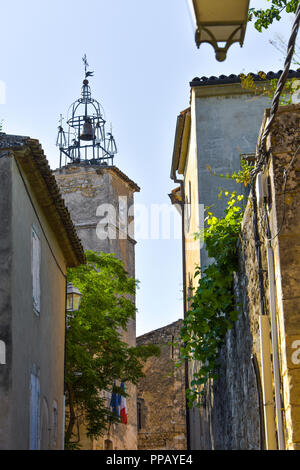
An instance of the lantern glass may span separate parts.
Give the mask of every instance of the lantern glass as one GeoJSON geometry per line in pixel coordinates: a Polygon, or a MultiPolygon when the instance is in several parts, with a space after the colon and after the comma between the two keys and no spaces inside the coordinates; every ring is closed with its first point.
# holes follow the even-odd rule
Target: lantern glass
{"type": "Polygon", "coordinates": [[[80,291],[70,283],[69,282],[67,289],[67,310],[68,312],[77,311],[79,310],[80,303],[82,295],[80,291]]]}
{"type": "Polygon", "coordinates": [[[194,23],[195,29],[195,38],[198,48],[202,42],[209,42],[214,48],[216,52],[216,58],[220,61],[225,60],[228,48],[235,42],[239,42],[242,47],[243,44],[248,16],[249,0],[188,0],[194,23]],[[218,43],[224,43],[223,47],[218,43]]]}

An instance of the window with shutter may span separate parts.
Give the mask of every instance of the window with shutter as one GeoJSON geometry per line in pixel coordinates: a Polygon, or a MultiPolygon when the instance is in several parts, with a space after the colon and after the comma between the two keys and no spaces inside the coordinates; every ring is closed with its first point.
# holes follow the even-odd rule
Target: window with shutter
{"type": "Polygon", "coordinates": [[[38,315],[40,312],[40,270],[41,250],[39,232],[37,228],[33,226],[32,229],[32,284],[33,306],[34,312],[38,315]]]}

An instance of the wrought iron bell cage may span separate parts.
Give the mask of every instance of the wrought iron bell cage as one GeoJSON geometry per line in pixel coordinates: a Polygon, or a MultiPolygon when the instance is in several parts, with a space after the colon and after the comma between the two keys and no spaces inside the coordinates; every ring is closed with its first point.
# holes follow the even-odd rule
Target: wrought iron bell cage
{"type": "MultiPolygon", "coordinates": [[[[60,150],[60,168],[70,163],[84,163],[92,165],[113,165],[114,156],[117,152],[117,147],[112,132],[106,132],[106,123],[101,106],[98,101],[92,98],[89,82],[86,77],[83,82],[81,93],[81,97],[72,104],[69,109],[67,121],[68,131],[64,131],[61,117],[56,144],[60,150]]],[[[91,76],[94,72],[86,72],[86,76],[91,76]]]]}

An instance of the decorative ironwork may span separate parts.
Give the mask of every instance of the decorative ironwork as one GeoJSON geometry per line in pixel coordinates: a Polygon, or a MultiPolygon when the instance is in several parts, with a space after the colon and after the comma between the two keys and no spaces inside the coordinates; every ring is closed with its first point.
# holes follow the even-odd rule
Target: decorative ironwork
{"type": "Polygon", "coordinates": [[[114,157],[117,152],[117,147],[110,128],[110,132],[106,132],[106,121],[104,118],[103,109],[99,102],[92,98],[91,91],[87,77],[93,76],[94,72],[88,71],[89,66],[86,55],[82,58],[85,69],[85,77],[81,92],[81,97],[72,104],[69,109],[67,121],[68,128],[66,132],[63,127],[63,118],[61,114],[60,119],[56,144],[59,148],[60,152],[60,169],[64,164],[73,163],[79,163],[84,162],[88,164],[103,165],[113,165],[113,161],[114,157]]]}

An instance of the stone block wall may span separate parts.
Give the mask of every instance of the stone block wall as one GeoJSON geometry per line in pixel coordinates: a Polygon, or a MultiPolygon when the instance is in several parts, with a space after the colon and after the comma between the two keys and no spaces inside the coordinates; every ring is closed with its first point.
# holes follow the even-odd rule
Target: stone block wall
{"type": "Polygon", "coordinates": [[[272,242],[275,260],[275,269],[277,304],[277,314],[282,400],[285,447],[290,450],[300,450],[300,105],[292,105],[279,108],[275,122],[268,143],[268,148],[271,153],[270,162],[266,171],[270,177],[271,185],[271,206],[270,211],[272,242]]]}
{"type": "Polygon", "coordinates": [[[234,278],[234,289],[237,307],[241,314],[232,329],[227,333],[225,343],[220,352],[219,362],[220,360],[219,378],[208,387],[207,407],[210,418],[210,436],[212,449],[239,450],[261,450],[264,445],[263,431],[264,427],[261,404],[261,381],[257,367],[260,361],[259,336],[259,305],[258,274],[252,225],[252,210],[251,205],[249,201],[244,216],[241,237],[238,245],[239,263],[239,269],[234,278]]]}
{"type": "Polygon", "coordinates": [[[174,323],[148,333],[137,338],[137,345],[154,344],[159,346],[161,353],[160,357],[152,357],[147,360],[144,369],[145,377],[140,380],[137,391],[138,403],[138,450],[183,450],[187,449],[186,433],[185,373],[184,366],[176,369],[175,364],[179,357],[179,335],[182,324],[182,319],[174,323]]]}

